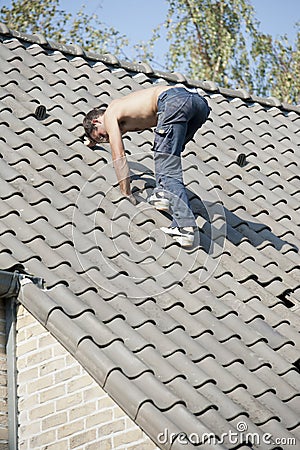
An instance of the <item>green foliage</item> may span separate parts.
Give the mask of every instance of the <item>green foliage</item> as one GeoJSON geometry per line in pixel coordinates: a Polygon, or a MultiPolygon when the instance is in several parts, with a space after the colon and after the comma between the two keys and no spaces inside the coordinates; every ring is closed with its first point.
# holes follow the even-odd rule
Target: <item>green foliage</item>
{"type": "MultiPolygon", "coordinates": [[[[165,22],[156,27],[149,42],[141,42],[133,46],[136,52],[136,60],[149,60],[152,64],[155,60],[155,49],[162,37],[170,43],[163,70],[180,71],[195,79],[214,81],[222,87],[243,88],[262,96],[273,95],[286,102],[300,103],[300,25],[296,23],[297,35],[295,43],[291,45],[286,36],[275,39],[261,32],[250,0],[168,0],[168,12],[165,22]]],[[[117,55],[124,54],[124,49],[128,43],[126,36],[120,34],[117,30],[102,23],[96,14],[87,14],[84,6],[74,15],[60,9],[60,0],[11,0],[11,9],[5,6],[0,9],[0,20],[7,24],[9,28],[28,33],[42,33],[49,39],[53,39],[63,43],[78,43],[86,49],[102,53],[109,51],[117,55]]]]}
{"type": "MultiPolygon", "coordinates": [[[[169,69],[174,70],[181,68],[191,76],[195,78],[211,80],[226,86],[231,85],[232,73],[235,69],[235,76],[240,74],[239,66],[242,64],[249,72],[249,61],[246,57],[246,41],[245,34],[255,36],[256,31],[253,7],[244,0],[169,0],[169,8],[166,20],[163,25],[167,31],[167,39],[170,43],[169,51],[167,57],[167,65],[169,69]]],[[[162,25],[155,30],[153,41],[158,38],[162,25]]],[[[240,85],[244,83],[244,75],[235,81],[240,85]]]]}
{"type": "Polygon", "coordinates": [[[270,94],[286,102],[300,103],[300,23],[295,24],[297,32],[294,45],[290,43],[286,35],[274,40],[269,36],[262,36],[260,41],[258,41],[252,50],[254,56],[258,62],[256,69],[255,75],[259,81],[258,85],[260,89],[259,94],[263,95],[270,94]]]}
{"type": "Polygon", "coordinates": [[[255,12],[249,0],[168,0],[169,5],[166,20],[153,31],[153,35],[148,45],[143,47],[143,55],[153,60],[153,50],[164,33],[169,43],[169,50],[166,56],[166,65],[169,70],[180,71],[195,79],[214,81],[223,87],[244,88],[259,95],[273,95],[285,101],[299,102],[300,89],[299,64],[300,53],[299,44],[299,33],[294,48],[284,36],[273,41],[272,37],[263,33],[258,29],[260,25],[255,16],[255,12]]]}
{"type": "Polygon", "coordinates": [[[21,32],[33,34],[38,33],[44,34],[47,39],[52,39],[62,43],[76,43],[81,45],[87,50],[104,53],[110,51],[117,55],[121,53],[122,49],[128,42],[125,36],[121,34],[112,27],[109,27],[100,21],[97,14],[86,14],[84,5],[74,16],[59,8],[60,4],[59,0],[28,0],[24,2],[23,0],[11,0],[11,9],[5,6],[0,9],[0,20],[6,23],[9,28],[17,30],[21,32]]]}

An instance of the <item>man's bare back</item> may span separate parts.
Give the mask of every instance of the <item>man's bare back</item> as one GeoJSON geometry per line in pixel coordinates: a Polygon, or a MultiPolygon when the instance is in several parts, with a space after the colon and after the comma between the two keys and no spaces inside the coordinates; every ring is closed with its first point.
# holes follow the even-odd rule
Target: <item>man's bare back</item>
{"type": "Polygon", "coordinates": [[[154,86],[156,87],[140,90],[132,93],[122,98],[113,100],[108,107],[104,115],[104,123],[106,128],[109,127],[109,123],[111,116],[117,118],[121,132],[124,133],[130,131],[139,131],[156,126],[157,120],[157,106],[158,96],[163,92],[171,88],[170,86],[154,86]]]}
{"type": "Polygon", "coordinates": [[[130,185],[129,170],[126,158],[122,135],[129,131],[138,131],[153,127],[157,124],[157,103],[159,95],[163,92],[173,87],[169,86],[156,86],[154,87],[140,90],[132,93],[122,98],[113,100],[104,112],[91,119],[92,128],[89,134],[91,144],[99,142],[109,142],[111,148],[113,163],[122,193],[127,196],[131,196],[130,185]]]}
{"type": "Polygon", "coordinates": [[[113,163],[120,187],[122,193],[127,196],[131,196],[129,170],[127,163],[122,135],[127,132],[132,131],[141,131],[153,127],[157,124],[157,104],[159,95],[163,92],[173,88],[171,86],[157,86],[140,90],[129,94],[122,98],[116,99],[111,102],[105,111],[90,120],[92,127],[88,134],[90,138],[90,144],[105,142],[109,142],[111,148],[113,163]]]}

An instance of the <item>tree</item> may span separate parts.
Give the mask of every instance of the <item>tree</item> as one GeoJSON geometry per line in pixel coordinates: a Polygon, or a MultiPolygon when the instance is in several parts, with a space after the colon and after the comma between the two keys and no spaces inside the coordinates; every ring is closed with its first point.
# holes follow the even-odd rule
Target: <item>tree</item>
{"type": "Polygon", "coordinates": [[[169,5],[166,20],[155,29],[151,41],[142,47],[143,57],[154,58],[153,50],[164,29],[166,30],[166,40],[170,42],[166,62],[168,70],[180,71],[195,79],[214,81],[223,87],[244,88],[259,95],[274,95],[285,101],[299,102],[300,92],[300,43],[299,30],[294,47],[289,43],[286,36],[273,41],[272,37],[263,33],[259,30],[259,23],[255,16],[255,11],[249,0],[168,0],[169,5]]]}
{"type": "MultiPolygon", "coordinates": [[[[214,81],[222,87],[244,88],[253,93],[264,96],[273,95],[283,101],[300,103],[300,23],[296,24],[297,32],[295,43],[291,44],[285,36],[274,39],[270,36],[261,32],[250,0],[168,0],[168,12],[164,23],[157,26],[150,41],[137,43],[135,47],[137,55],[135,60],[150,60],[152,65],[156,56],[154,50],[162,34],[166,33],[165,39],[170,43],[166,59],[165,70],[182,72],[195,79],[214,81]]],[[[102,23],[96,14],[86,14],[84,5],[74,16],[59,8],[60,0],[12,0],[10,9],[5,6],[0,9],[0,20],[6,23],[9,28],[28,33],[43,33],[49,39],[53,39],[63,43],[77,43],[87,50],[103,53],[110,51],[118,56],[122,54],[125,59],[124,49],[128,42],[126,37],[113,28],[102,23]]]]}
{"type": "Polygon", "coordinates": [[[59,8],[59,0],[28,0],[24,2],[23,0],[12,0],[10,9],[6,6],[2,7],[0,11],[0,20],[6,23],[10,29],[16,29],[21,32],[33,34],[38,33],[44,34],[47,39],[52,39],[62,43],[68,43],[72,42],[82,45],[85,49],[102,53],[110,51],[117,55],[121,53],[123,47],[128,43],[127,38],[112,27],[109,27],[100,21],[97,14],[86,14],[84,5],[74,16],[59,8]]]}
{"type": "Polygon", "coordinates": [[[271,36],[261,35],[259,39],[252,49],[253,55],[257,62],[254,74],[257,84],[258,93],[262,95],[270,94],[286,102],[300,103],[300,22],[295,25],[297,32],[294,45],[290,43],[286,35],[282,36],[278,39],[272,40],[271,36]]]}

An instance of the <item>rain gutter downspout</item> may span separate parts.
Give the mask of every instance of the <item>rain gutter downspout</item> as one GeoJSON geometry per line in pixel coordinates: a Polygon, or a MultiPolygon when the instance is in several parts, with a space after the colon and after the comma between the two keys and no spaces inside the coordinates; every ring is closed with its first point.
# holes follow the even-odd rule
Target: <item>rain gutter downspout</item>
{"type": "Polygon", "coordinates": [[[5,270],[0,270],[0,299],[5,300],[6,316],[6,353],[7,367],[8,411],[8,442],[9,450],[18,450],[18,409],[17,386],[17,367],[16,344],[17,301],[18,296],[21,286],[22,281],[28,280],[42,288],[44,287],[44,281],[41,277],[36,277],[27,273],[23,265],[19,263],[5,270]]]}
{"type": "Polygon", "coordinates": [[[16,309],[17,299],[20,289],[20,281],[19,274],[15,269],[23,266],[19,265],[6,270],[0,270],[0,298],[5,302],[6,324],[6,351],[7,381],[7,398],[8,420],[8,442],[9,450],[17,450],[18,446],[18,414],[17,391],[17,371],[16,348],[16,309]]]}
{"type": "Polygon", "coordinates": [[[18,412],[17,389],[17,369],[16,346],[16,328],[17,306],[16,307],[17,297],[6,298],[6,346],[7,368],[8,414],[8,434],[9,450],[18,450],[18,412]]]}

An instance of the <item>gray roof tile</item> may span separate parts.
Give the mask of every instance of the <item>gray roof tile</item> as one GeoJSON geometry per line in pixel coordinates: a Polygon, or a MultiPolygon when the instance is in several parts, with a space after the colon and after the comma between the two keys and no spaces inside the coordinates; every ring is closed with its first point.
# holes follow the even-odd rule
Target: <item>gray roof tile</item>
{"type": "Polygon", "coordinates": [[[156,377],[163,383],[169,385],[169,383],[179,378],[185,379],[184,375],[175,368],[170,362],[165,359],[161,357],[160,353],[155,349],[149,345],[138,352],[138,357],[142,359],[143,361],[154,369],[154,373],[156,377]]]}
{"type": "Polygon", "coordinates": [[[206,431],[210,432],[211,430],[204,425],[201,420],[199,420],[182,405],[176,405],[171,409],[165,412],[165,415],[178,426],[179,426],[182,431],[183,428],[189,437],[193,433],[201,437],[206,431]]]}
{"type": "Polygon", "coordinates": [[[297,369],[294,367],[290,368],[289,367],[285,374],[280,375],[283,379],[296,389],[298,389],[299,384],[298,383],[298,374],[299,376],[297,369]]]}
{"type": "Polygon", "coordinates": [[[43,291],[41,291],[34,285],[27,284],[22,288],[23,294],[23,305],[30,310],[34,317],[38,318],[38,319],[44,326],[47,323],[49,315],[55,310],[60,308],[60,305],[56,303],[52,296],[52,292],[54,292],[57,287],[52,290],[51,295],[43,291]],[[31,300],[38,294],[39,299],[41,299],[41,304],[37,304],[31,300]]]}
{"type": "MultiPolygon", "coordinates": [[[[120,195],[108,145],[92,150],[83,145],[81,124],[85,113],[93,107],[104,105],[132,91],[159,83],[166,85],[183,81],[183,75],[157,72],[145,64],[121,63],[112,56],[84,53],[77,47],[43,41],[0,27],[0,132],[1,136],[0,185],[0,265],[4,268],[22,261],[30,272],[46,280],[47,289],[42,291],[30,282],[22,288],[19,300],[78,360],[95,379],[146,433],[162,448],[178,449],[195,447],[182,440],[180,433],[199,435],[212,432],[216,435],[236,430],[238,422],[245,421],[249,431],[287,438],[297,434],[299,372],[299,232],[299,107],[283,104],[276,99],[261,99],[243,91],[222,89],[212,83],[189,80],[190,85],[200,86],[212,109],[211,117],[187,147],[183,161],[185,180],[200,229],[193,250],[184,251],[157,229],[166,224],[166,217],[148,205],[146,200],[154,185],[152,150],[153,132],[129,133],[124,138],[135,190],[139,192],[141,202],[135,207],[120,195]],[[165,446],[158,442],[158,436],[165,428],[175,435],[165,446]],[[39,103],[47,107],[45,120],[36,120],[35,111],[39,103]],[[246,167],[239,167],[235,160],[240,153],[246,154],[246,167]]],[[[230,449],[235,446],[228,440],[213,448],[230,449]]],[[[271,444],[256,447],[266,450],[275,447],[271,444]]],[[[200,448],[212,448],[207,441],[200,448]]]]}
{"type": "Polygon", "coordinates": [[[276,442],[276,440],[280,442],[290,442],[294,443],[290,445],[284,445],[284,450],[286,449],[290,450],[293,446],[298,445],[299,439],[298,441],[297,436],[293,431],[289,432],[285,427],[278,419],[274,418],[266,423],[261,425],[261,429],[262,429],[264,433],[271,433],[273,442],[276,442]]]}
{"type": "MultiPolygon", "coordinates": [[[[163,432],[163,430],[168,430],[169,435],[174,438],[182,433],[182,427],[178,424],[169,419],[167,415],[158,410],[151,402],[145,401],[140,407],[135,418],[136,423],[144,429],[147,428],[148,434],[158,446],[160,442],[165,440],[164,436],[159,437],[159,433],[163,432]],[[162,430],[158,432],[158,430],[162,430]]],[[[179,443],[177,445],[176,441],[172,439],[170,441],[167,437],[165,448],[170,449],[181,449],[186,448],[190,450],[194,448],[192,444],[186,443],[183,444],[179,443]]]]}

